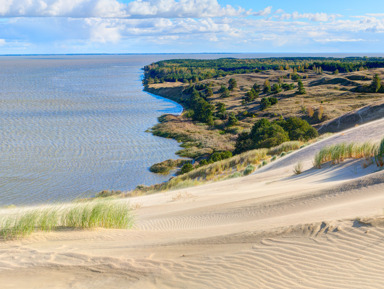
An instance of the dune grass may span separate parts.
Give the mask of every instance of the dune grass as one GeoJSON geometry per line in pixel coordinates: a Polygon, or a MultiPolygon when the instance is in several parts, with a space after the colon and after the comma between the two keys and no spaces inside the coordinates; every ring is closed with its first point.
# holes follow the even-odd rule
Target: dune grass
{"type": "Polygon", "coordinates": [[[294,174],[298,175],[302,173],[303,169],[303,164],[300,162],[298,162],[295,166],[293,170],[294,174]]]}
{"type": "Polygon", "coordinates": [[[380,143],[378,147],[376,157],[375,155],[375,160],[378,167],[383,167],[384,165],[384,138],[383,138],[380,143]]]}
{"type": "Polygon", "coordinates": [[[47,232],[61,228],[83,229],[102,228],[110,228],[123,229],[130,228],[133,224],[133,219],[129,205],[127,203],[110,200],[97,200],[91,202],[63,205],[54,205],[49,207],[45,207],[29,209],[21,209],[10,214],[0,218],[0,238],[7,240],[19,238],[27,236],[36,231],[43,231],[47,232]]]}
{"type": "Polygon", "coordinates": [[[278,146],[271,148],[268,152],[269,155],[280,155],[285,152],[285,153],[291,151],[297,150],[303,146],[304,144],[303,142],[299,141],[288,141],[290,142],[286,142],[278,146]]]}
{"type": "MultiPolygon", "coordinates": [[[[379,145],[370,142],[360,143],[350,142],[352,143],[342,143],[324,147],[315,155],[314,162],[314,167],[320,168],[325,163],[330,162],[333,164],[337,164],[342,162],[346,159],[363,159],[361,158],[369,159],[374,157],[377,158],[379,150],[379,145]]],[[[382,140],[383,146],[383,156],[384,154],[384,144],[382,140]]]]}

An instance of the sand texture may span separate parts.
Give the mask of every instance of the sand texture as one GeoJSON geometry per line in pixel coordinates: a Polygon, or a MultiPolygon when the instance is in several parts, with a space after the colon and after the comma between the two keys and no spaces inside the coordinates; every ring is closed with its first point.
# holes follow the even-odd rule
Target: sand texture
{"type": "Polygon", "coordinates": [[[384,288],[384,171],[380,171],[374,164],[364,169],[361,161],[348,161],[336,166],[326,165],[321,169],[312,168],[313,155],[323,146],[344,141],[380,140],[384,133],[384,121],[380,120],[335,135],[323,141],[307,147],[267,166],[251,176],[181,190],[134,198],[129,200],[136,209],[136,221],[134,230],[57,231],[49,233],[36,233],[24,240],[0,242],[0,284],[1,289],[18,288],[174,288],[342,288],[357,289],[384,288]],[[297,176],[293,174],[292,168],[300,160],[304,165],[304,172],[297,176]]]}

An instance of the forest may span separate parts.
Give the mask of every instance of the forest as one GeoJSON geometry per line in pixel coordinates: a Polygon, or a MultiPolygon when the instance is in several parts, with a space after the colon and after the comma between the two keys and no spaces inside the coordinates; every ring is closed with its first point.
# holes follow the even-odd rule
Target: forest
{"type": "Polygon", "coordinates": [[[315,70],[320,72],[327,71],[334,73],[340,73],[371,69],[384,67],[384,58],[378,57],[358,57],[336,58],[314,57],[286,57],[284,58],[272,58],[244,59],[226,58],[210,60],[179,59],[162,61],[151,64],[144,67],[144,85],[149,84],[167,82],[182,82],[186,83],[190,82],[195,83],[202,80],[213,78],[222,77],[227,75],[251,73],[268,70],[290,70],[294,69],[298,72],[303,72],[307,69],[315,70]]]}

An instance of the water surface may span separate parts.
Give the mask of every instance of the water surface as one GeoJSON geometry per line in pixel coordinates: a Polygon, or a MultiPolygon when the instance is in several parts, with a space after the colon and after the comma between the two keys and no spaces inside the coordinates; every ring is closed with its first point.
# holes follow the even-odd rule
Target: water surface
{"type": "MultiPolygon", "coordinates": [[[[164,113],[181,113],[182,107],[174,102],[142,92],[142,66],[158,60],[176,58],[198,58],[202,59],[226,57],[265,57],[298,56],[298,54],[221,54],[217,55],[211,54],[184,55],[170,54],[168,55],[114,55],[30,56],[0,56],[0,206],[14,204],[18,205],[72,200],[77,197],[91,195],[104,189],[129,190],[140,184],[149,185],[165,181],[170,177],[150,173],[148,169],[152,164],[171,158],[177,158],[175,152],[180,149],[177,141],[156,137],[144,131],[156,124],[158,116],[164,113]]],[[[340,57],[353,55],[341,54],[335,55],[301,54],[301,56],[328,56],[340,57]]]]}

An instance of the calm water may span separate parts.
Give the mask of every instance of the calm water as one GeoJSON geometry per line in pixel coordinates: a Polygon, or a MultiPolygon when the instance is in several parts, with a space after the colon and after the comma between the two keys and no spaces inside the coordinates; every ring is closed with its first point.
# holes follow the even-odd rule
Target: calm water
{"type": "Polygon", "coordinates": [[[157,123],[157,117],[164,113],[179,113],[183,110],[178,104],[142,91],[141,79],[143,66],[162,59],[183,58],[254,57],[272,56],[267,54],[251,55],[133,55],[111,56],[36,56],[0,57],[0,205],[25,204],[65,201],[95,193],[104,189],[127,190],[132,189],[139,184],[150,185],[168,180],[169,176],[160,176],[149,172],[148,167],[154,163],[177,157],[175,153],[179,148],[178,143],[172,140],[156,137],[145,131],[157,123]]]}

